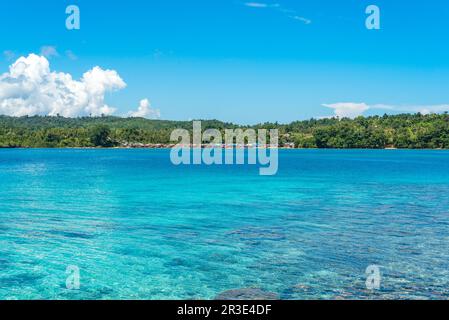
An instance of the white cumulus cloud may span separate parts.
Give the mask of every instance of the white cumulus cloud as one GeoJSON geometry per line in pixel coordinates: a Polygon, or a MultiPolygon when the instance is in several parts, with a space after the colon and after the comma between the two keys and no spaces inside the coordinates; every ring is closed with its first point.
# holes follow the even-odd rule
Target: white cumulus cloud
{"type": "Polygon", "coordinates": [[[352,103],[351,102],[347,103],[324,104],[322,105],[329,108],[330,108],[334,110],[334,115],[340,118],[348,117],[349,118],[356,118],[356,117],[361,115],[366,111],[370,109],[370,108],[367,104],[363,103],[352,103]]]}
{"type": "Polygon", "coordinates": [[[142,100],[141,100],[138,108],[136,111],[132,111],[128,113],[129,118],[130,117],[138,117],[152,119],[159,119],[160,117],[160,111],[157,109],[152,109],[150,103],[148,99],[144,99],[142,100]]]}
{"type": "Polygon", "coordinates": [[[109,115],[116,110],[105,103],[105,93],[125,88],[126,84],[115,70],[104,70],[99,67],[95,67],[85,73],[80,80],[74,80],[69,73],[58,73],[50,70],[49,62],[46,57],[31,54],[26,57],[21,57],[9,67],[9,72],[0,75],[0,114],[14,116],[37,115],[49,115],[54,116],[58,114],[67,117],[74,117],[91,115],[96,116],[103,114],[109,115]]]}

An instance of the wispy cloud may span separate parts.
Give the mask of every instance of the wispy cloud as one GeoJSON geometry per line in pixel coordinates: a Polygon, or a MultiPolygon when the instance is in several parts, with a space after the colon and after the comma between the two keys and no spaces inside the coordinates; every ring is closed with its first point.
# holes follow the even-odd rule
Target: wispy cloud
{"type": "Polygon", "coordinates": [[[255,8],[267,8],[271,5],[265,3],[255,2],[248,2],[244,3],[245,6],[255,8]]]}
{"type": "Polygon", "coordinates": [[[300,16],[291,16],[292,19],[300,21],[306,24],[311,24],[312,22],[311,20],[300,16]]]}
{"type": "Polygon", "coordinates": [[[41,55],[47,58],[56,57],[60,56],[59,55],[55,46],[45,46],[41,47],[41,55]]]}
{"type": "Polygon", "coordinates": [[[328,104],[323,104],[324,107],[330,108],[334,110],[334,115],[340,118],[348,117],[349,118],[354,118],[358,116],[363,115],[366,111],[371,110],[379,110],[399,112],[410,113],[420,113],[425,114],[440,113],[444,112],[449,111],[449,104],[429,105],[402,105],[380,104],[376,104],[370,105],[366,103],[342,102],[338,103],[328,104]]]}
{"type": "Polygon", "coordinates": [[[427,105],[394,105],[380,104],[376,104],[378,105],[373,105],[369,108],[374,109],[387,110],[399,112],[410,112],[426,114],[436,113],[440,113],[444,112],[449,111],[449,104],[427,105]]]}
{"type": "Polygon", "coordinates": [[[15,52],[14,52],[10,50],[7,50],[3,51],[3,54],[6,60],[9,61],[13,60],[16,56],[15,52]]]}
{"type": "Polygon", "coordinates": [[[67,49],[65,53],[68,58],[73,61],[77,60],[79,58],[72,52],[74,51],[68,50],[67,49]]]}
{"type": "Polygon", "coordinates": [[[309,19],[302,16],[298,14],[296,10],[288,9],[290,8],[285,8],[278,3],[255,2],[254,2],[246,2],[242,4],[247,7],[259,9],[271,9],[276,10],[276,11],[281,13],[287,17],[292,19],[303,23],[307,25],[312,23],[312,20],[309,19]]]}

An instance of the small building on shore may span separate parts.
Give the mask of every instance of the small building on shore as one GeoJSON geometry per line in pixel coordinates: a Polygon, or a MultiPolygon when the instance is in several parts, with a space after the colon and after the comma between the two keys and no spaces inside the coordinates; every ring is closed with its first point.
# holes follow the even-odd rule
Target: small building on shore
{"type": "Polygon", "coordinates": [[[294,149],[295,147],[295,143],[291,142],[287,142],[289,143],[284,143],[283,146],[284,148],[289,149],[294,149]]]}

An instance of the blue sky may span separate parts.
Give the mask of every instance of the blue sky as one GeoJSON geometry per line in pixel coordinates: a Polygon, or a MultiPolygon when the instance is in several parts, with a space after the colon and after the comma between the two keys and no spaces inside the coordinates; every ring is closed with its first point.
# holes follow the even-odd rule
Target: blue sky
{"type": "Polygon", "coordinates": [[[272,1],[204,0],[148,0],[106,1],[102,0],[38,1],[18,0],[0,3],[0,50],[3,54],[0,63],[1,74],[22,55],[46,53],[52,70],[71,74],[76,80],[95,66],[116,71],[128,86],[106,94],[106,103],[116,108],[116,115],[123,115],[137,108],[142,99],[149,99],[152,107],[160,110],[161,119],[184,120],[202,118],[213,118],[241,123],[272,121],[289,122],[294,120],[330,116],[339,112],[375,114],[422,111],[443,111],[449,103],[449,5],[446,0],[411,1],[399,0],[276,0],[272,1]],[[77,4],[81,12],[81,29],[70,31],[65,28],[65,8],[70,4],[77,4]],[[365,8],[373,3],[381,9],[381,30],[367,30],[365,26],[365,8]]]}

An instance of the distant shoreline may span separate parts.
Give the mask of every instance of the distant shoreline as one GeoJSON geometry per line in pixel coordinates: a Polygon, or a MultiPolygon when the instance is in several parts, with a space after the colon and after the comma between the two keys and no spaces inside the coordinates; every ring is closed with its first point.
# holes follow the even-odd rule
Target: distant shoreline
{"type": "MultiPolygon", "coordinates": [[[[385,149],[432,150],[449,149],[449,113],[424,115],[420,114],[410,114],[358,117],[354,119],[340,118],[313,119],[301,121],[294,121],[288,124],[266,123],[249,126],[242,126],[215,120],[201,120],[201,127],[203,131],[214,129],[225,135],[227,130],[246,130],[278,130],[278,140],[280,148],[317,149],[367,149],[380,150],[385,149]]],[[[53,117],[14,117],[0,116],[0,147],[63,148],[89,148],[94,146],[103,147],[163,149],[171,147],[180,140],[170,138],[175,130],[181,130],[191,135],[194,128],[193,121],[150,120],[141,118],[96,117],[73,118],[53,117]]],[[[191,139],[183,141],[192,143],[191,139]]],[[[224,142],[217,140],[218,145],[224,142]]]]}
{"type": "MultiPolygon", "coordinates": [[[[41,149],[54,150],[170,150],[174,147],[0,147],[0,150],[37,150],[41,149]]],[[[356,150],[365,151],[379,151],[383,150],[388,151],[449,151],[449,149],[439,148],[372,148],[300,148],[278,147],[277,150],[312,150],[347,150],[358,151],[356,150]]],[[[240,150],[243,148],[220,148],[218,147],[212,148],[201,148],[204,149],[210,149],[233,150],[240,150]]],[[[255,147],[251,148],[246,148],[245,146],[244,150],[259,149],[265,149],[269,150],[275,148],[259,148],[255,147]]]]}

